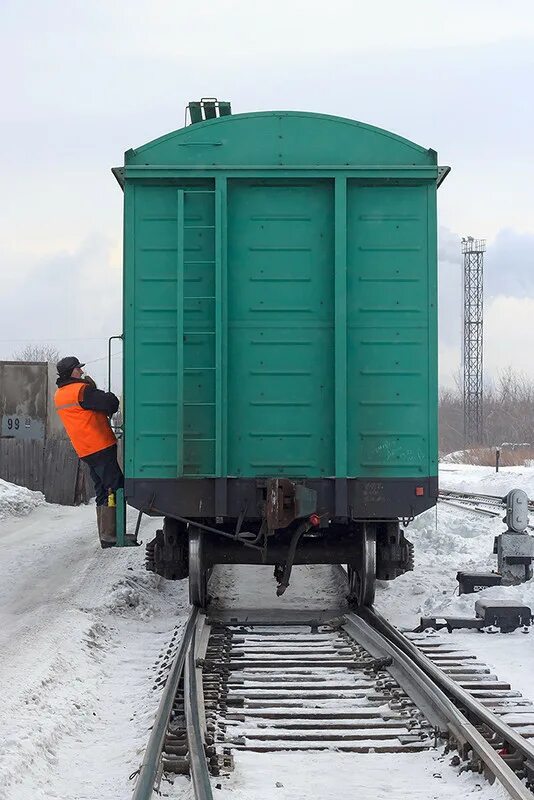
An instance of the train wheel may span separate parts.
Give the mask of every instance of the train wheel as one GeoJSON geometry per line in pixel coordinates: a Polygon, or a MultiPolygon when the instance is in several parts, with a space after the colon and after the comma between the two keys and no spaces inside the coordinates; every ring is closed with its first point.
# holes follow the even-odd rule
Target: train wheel
{"type": "Polygon", "coordinates": [[[374,603],[375,594],[376,572],[376,531],[374,526],[365,525],[362,541],[362,548],[359,562],[348,565],[349,600],[358,606],[370,606],[374,603]]]}
{"type": "Polygon", "coordinates": [[[202,608],[206,607],[208,599],[207,587],[209,575],[209,571],[206,567],[203,540],[205,535],[202,530],[190,525],[189,536],[189,595],[191,604],[202,608]]]}

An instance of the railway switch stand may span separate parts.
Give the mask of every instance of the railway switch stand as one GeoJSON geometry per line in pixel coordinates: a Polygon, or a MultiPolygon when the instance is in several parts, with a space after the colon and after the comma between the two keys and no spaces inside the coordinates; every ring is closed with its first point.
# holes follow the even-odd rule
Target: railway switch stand
{"type": "Polygon", "coordinates": [[[495,538],[494,551],[498,560],[498,572],[502,577],[502,585],[514,585],[525,582],[531,579],[533,575],[532,563],[534,559],[534,537],[525,532],[529,522],[528,505],[528,498],[525,492],[519,489],[514,489],[508,493],[505,499],[506,505],[506,514],[503,520],[508,526],[508,530],[495,538]]]}

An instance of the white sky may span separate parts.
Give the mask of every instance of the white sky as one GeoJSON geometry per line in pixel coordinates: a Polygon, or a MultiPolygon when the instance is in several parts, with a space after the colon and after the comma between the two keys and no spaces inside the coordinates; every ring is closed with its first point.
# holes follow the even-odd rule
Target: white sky
{"type": "Polygon", "coordinates": [[[235,0],[186,5],[164,0],[116,2],[73,0],[2,0],[0,7],[0,68],[3,80],[0,114],[0,159],[4,189],[0,203],[0,357],[9,357],[24,339],[54,341],[63,351],[94,362],[95,377],[103,380],[107,336],[120,331],[121,193],[108,170],[123,161],[123,152],[182,125],[186,102],[206,95],[231,100],[234,112],[278,108],[313,110],[353,117],[391,130],[439,152],[440,162],[454,167],[440,192],[440,220],[445,245],[441,273],[441,369],[444,382],[458,368],[461,318],[458,236],[468,234],[487,238],[486,361],[488,374],[510,364],[534,376],[530,355],[534,341],[530,320],[534,317],[534,107],[531,100],[534,69],[534,3],[530,0],[392,0],[323,2],[235,0]]]}

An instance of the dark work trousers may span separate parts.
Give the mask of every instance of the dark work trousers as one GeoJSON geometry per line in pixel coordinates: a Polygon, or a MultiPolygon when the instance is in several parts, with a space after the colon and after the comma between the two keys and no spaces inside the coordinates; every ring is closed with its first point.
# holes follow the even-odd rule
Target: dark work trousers
{"type": "Polygon", "coordinates": [[[109,447],[81,459],[88,464],[90,468],[90,473],[95,487],[96,495],[96,506],[103,506],[108,504],[108,494],[110,490],[114,492],[119,488],[124,487],[124,477],[117,460],[117,445],[109,447]]]}

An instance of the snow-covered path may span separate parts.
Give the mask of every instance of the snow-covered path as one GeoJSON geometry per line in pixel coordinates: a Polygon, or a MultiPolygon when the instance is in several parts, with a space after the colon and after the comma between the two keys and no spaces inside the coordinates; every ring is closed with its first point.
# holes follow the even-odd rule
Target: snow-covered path
{"type": "MultiPolygon", "coordinates": [[[[137,768],[159,696],[151,690],[156,660],[188,602],[184,585],[162,582],[144,571],[144,548],[102,552],[96,539],[94,507],[69,508],[41,505],[26,517],[4,519],[0,525],[0,561],[2,565],[0,587],[0,739],[2,743],[0,763],[0,796],[5,800],[109,800],[125,800],[132,795],[127,776],[137,768]]],[[[144,539],[158,524],[150,520],[142,527],[144,539]]]]}

